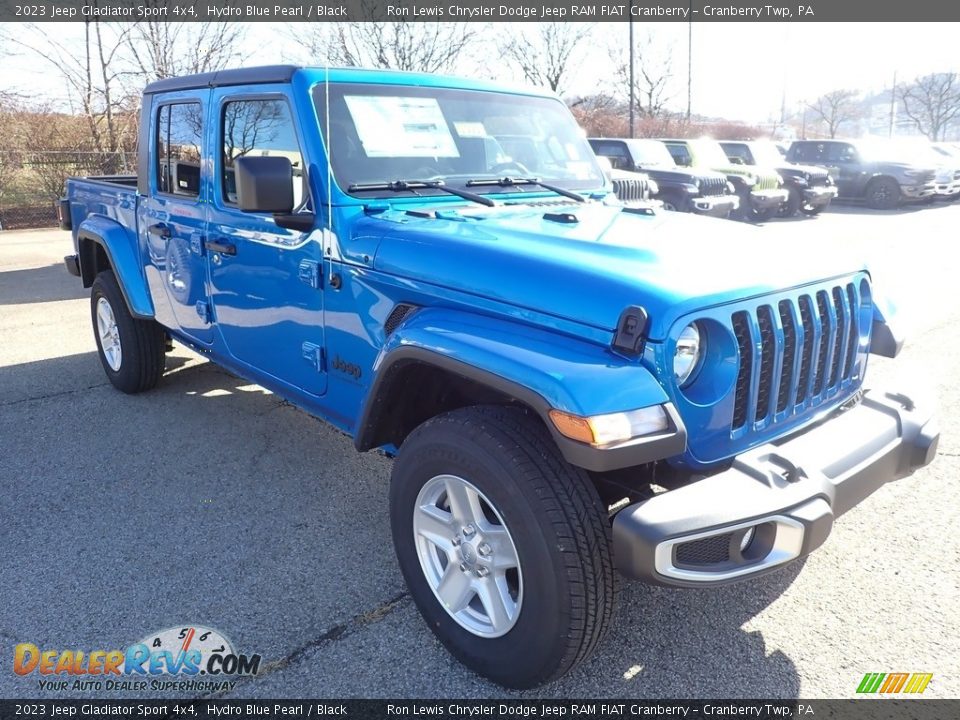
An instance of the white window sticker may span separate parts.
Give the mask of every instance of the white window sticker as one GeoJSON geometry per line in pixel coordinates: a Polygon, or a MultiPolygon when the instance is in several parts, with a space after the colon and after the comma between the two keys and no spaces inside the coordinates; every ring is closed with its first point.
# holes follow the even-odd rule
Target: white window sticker
{"type": "Polygon", "coordinates": [[[459,152],[436,98],[368,96],[345,96],[345,100],[367,157],[459,157],[459,152]]]}
{"type": "Polygon", "coordinates": [[[472,122],[463,121],[459,122],[454,122],[454,127],[458,135],[463,138],[482,138],[487,137],[487,133],[482,122],[472,122]]]}

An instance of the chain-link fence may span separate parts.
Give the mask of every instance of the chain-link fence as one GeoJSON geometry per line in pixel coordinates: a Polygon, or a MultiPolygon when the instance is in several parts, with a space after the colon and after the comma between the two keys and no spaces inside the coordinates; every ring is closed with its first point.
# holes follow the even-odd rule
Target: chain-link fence
{"type": "Polygon", "coordinates": [[[54,202],[65,193],[65,182],[67,177],[133,173],[136,160],[134,152],[128,151],[113,153],[79,150],[41,150],[0,148],[0,230],[52,227],[58,223],[54,202]]]}

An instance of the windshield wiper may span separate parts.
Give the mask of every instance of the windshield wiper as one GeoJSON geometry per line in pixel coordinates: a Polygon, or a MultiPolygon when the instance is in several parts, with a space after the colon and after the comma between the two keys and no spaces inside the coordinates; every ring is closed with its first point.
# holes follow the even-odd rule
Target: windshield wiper
{"type": "Polygon", "coordinates": [[[498,203],[494,200],[475,193],[450,187],[441,180],[395,180],[390,182],[372,183],[356,183],[348,186],[348,192],[376,191],[388,191],[395,192],[414,191],[420,189],[436,189],[490,207],[495,207],[498,203]]]}
{"type": "Polygon", "coordinates": [[[581,202],[586,202],[586,198],[580,194],[552,184],[541,181],[539,178],[531,177],[511,178],[513,177],[505,177],[497,179],[480,179],[470,180],[465,184],[469,187],[488,186],[510,187],[524,185],[535,185],[565,197],[581,202]]]}

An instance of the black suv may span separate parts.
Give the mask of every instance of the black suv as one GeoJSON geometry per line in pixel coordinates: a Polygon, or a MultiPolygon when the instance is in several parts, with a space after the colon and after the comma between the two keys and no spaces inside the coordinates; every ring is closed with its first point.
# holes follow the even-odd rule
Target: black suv
{"type": "Polygon", "coordinates": [[[660,141],[645,139],[590,138],[589,142],[597,156],[608,158],[615,169],[646,173],[658,187],[653,199],[660,200],[666,209],[721,217],[725,217],[739,208],[739,199],[722,173],[702,170],[693,171],[678,167],[664,145],[660,141]]]}
{"type": "Polygon", "coordinates": [[[784,186],[789,192],[789,198],[778,210],[779,217],[793,217],[798,211],[813,217],[827,207],[833,198],[837,196],[838,190],[827,170],[809,165],[801,165],[787,162],[774,143],[768,140],[754,140],[752,141],[721,141],[721,146],[731,162],[752,166],[761,165],[775,168],[784,180],[784,186]]]}
{"type": "Polygon", "coordinates": [[[890,209],[898,207],[902,202],[932,199],[936,193],[935,170],[928,162],[917,159],[894,143],[878,140],[800,140],[792,144],[787,156],[789,162],[816,165],[827,168],[837,184],[840,198],[865,201],[868,206],[877,209],[890,209]]]}

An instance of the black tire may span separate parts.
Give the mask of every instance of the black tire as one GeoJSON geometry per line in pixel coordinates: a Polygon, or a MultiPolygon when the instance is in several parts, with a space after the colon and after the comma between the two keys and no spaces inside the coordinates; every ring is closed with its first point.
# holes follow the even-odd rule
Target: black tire
{"type": "Polygon", "coordinates": [[[662,195],[660,199],[665,210],[679,212],[688,212],[689,208],[688,203],[680,196],[676,193],[672,192],[667,192],[662,195]]]}
{"type": "Polygon", "coordinates": [[[801,191],[791,187],[787,201],[781,204],[777,211],[778,218],[793,218],[802,207],[801,191]]]}
{"type": "Polygon", "coordinates": [[[608,629],[615,609],[618,578],[613,566],[610,523],[604,506],[585,472],[566,463],[544,427],[533,414],[517,408],[487,406],[466,408],[441,415],[420,425],[403,443],[393,469],[390,494],[391,526],[399,564],[416,605],[438,639],[464,665],[499,684],[513,688],[530,688],[559,678],[591,655],[608,629]],[[413,519],[418,495],[426,483],[439,475],[454,475],[474,485],[495,507],[513,540],[523,577],[523,599],[514,625],[500,637],[482,637],[466,629],[440,604],[421,567],[414,538],[413,519]]]}
{"type": "Polygon", "coordinates": [[[750,206],[746,213],[746,219],[753,223],[759,223],[768,221],[773,216],[775,212],[773,208],[760,209],[750,206]]]}
{"type": "Polygon", "coordinates": [[[118,283],[111,270],[99,272],[93,284],[91,294],[91,316],[100,360],[108,379],[120,391],[131,394],[146,391],[156,386],[164,372],[166,339],[164,329],[154,321],[134,318],[130,313],[118,283]],[[115,370],[106,357],[98,328],[98,306],[101,298],[105,299],[111,309],[116,325],[121,351],[119,367],[115,370]]]}
{"type": "Polygon", "coordinates": [[[815,216],[822,212],[828,205],[818,205],[814,206],[810,205],[801,205],[800,210],[804,215],[811,216],[815,216]]]}
{"type": "Polygon", "coordinates": [[[900,204],[901,200],[900,187],[896,180],[889,178],[876,178],[869,183],[866,189],[866,198],[868,206],[873,209],[884,210],[896,209],[900,204]]]}

